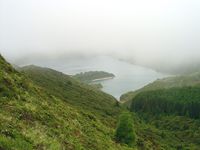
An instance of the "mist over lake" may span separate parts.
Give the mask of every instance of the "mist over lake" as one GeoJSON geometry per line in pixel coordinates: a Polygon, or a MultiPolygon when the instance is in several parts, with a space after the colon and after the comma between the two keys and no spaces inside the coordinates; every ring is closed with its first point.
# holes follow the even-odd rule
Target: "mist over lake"
{"type": "Polygon", "coordinates": [[[47,60],[29,61],[29,64],[34,64],[40,66],[51,68],[62,72],[68,75],[74,75],[81,72],[94,71],[105,71],[109,73],[113,73],[115,76],[115,78],[107,80],[99,81],[95,82],[97,83],[101,83],[103,86],[102,90],[107,93],[113,96],[117,99],[119,100],[120,96],[125,93],[127,92],[136,90],[156,80],[157,79],[162,78],[168,76],[168,75],[158,72],[150,68],[148,68],[126,62],[110,56],[96,56],[94,57],[76,57],[68,59],[61,59],[59,60],[57,59],[53,61],[51,60],[47,60]]]}
{"type": "Polygon", "coordinates": [[[115,78],[107,80],[102,81],[98,81],[95,83],[101,83],[103,86],[102,90],[105,92],[110,94],[116,98],[119,99],[121,95],[127,92],[131,91],[136,90],[157,79],[160,78],[167,76],[167,75],[157,72],[149,68],[147,68],[140,66],[135,65],[107,56],[100,56],[96,57],[79,59],[75,59],[71,60],[64,64],[55,66],[50,66],[52,67],[70,75],[73,75],[77,73],[89,71],[104,71],[115,74],[115,78]]]}

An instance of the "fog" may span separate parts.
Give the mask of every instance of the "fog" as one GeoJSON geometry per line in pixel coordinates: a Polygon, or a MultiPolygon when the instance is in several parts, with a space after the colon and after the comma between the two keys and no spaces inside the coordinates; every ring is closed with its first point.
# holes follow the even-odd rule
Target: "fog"
{"type": "Polygon", "coordinates": [[[99,1],[95,0],[8,0],[0,0],[0,53],[6,57],[11,62],[19,65],[28,64],[30,60],[37,62],[40,59],[48,60],[65,59],[76,57],[91,57],[101,55],[107,55],[137,64],[146,66],[162,70],[178,69],[184,66],[188,68],[196,66],[200,63],[200,0],[103,0],[99,1]]]}

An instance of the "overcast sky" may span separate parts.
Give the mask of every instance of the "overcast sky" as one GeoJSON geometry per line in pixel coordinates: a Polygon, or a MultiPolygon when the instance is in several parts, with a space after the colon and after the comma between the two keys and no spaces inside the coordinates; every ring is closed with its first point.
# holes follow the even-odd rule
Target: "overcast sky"
{"type": "Polygon", "coordinates": [[[54,57],[74,55],[101,55],[103,54],[114,55],[120,58],[126,58],[142,64],[180,64],[200,60],[200,0],[0,0],[0,52],[8,59],[13,62],[18,62],[16,61],[27,56],[33,56],[37,55],[42,56],[54,57]]]}

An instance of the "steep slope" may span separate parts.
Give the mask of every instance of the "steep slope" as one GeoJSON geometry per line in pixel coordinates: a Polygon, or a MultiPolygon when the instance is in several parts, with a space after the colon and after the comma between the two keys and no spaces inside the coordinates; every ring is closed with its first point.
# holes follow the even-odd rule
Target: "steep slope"
{"type": "MultiPolygon", "coordinates": [[[[137,129],[138,133],[137,134],[142,140],[147,139],[145,140],[153,139],[149,141],[155,143],[152,145],[158,145],[159,149],[187,149],[198,150],[200,147],[200,142],[196,139],[200,139],[200,101],[200,90],[199,83],[200,77],[199,72],[191,75],[178,77],[172,77],[157,81],[135,92],[132,96],[132,100],[129,100],[130,105],[130,109],[139,119],[141,123],[137,129]]],[[[127,105],[127,103],[124,104],[127,105]]]]}
{"type": "Polygon", "coordinates": [[[198,150],[200,147],[200,143],[198,139],[200,139],[200,119],[200,89],[200,73],[193,73],[193,74],[182,76],[171,77],[159,80],[156,81],[134,92],[131,92],[122,96],[122,100],[125,100],[124,106],[129,106],[134,116],[136,122],[135,126],[137,133],[138,139],[138,143],[141,149],[169,149],[175,150],[179,149],[183,150],[187,149],[198,150]]]}
{"type": "Polygon", "coordinates": [[[149,141],[150,147],[155,147],[155,149],[175,149],[173,150],[181,149],[186,150],[184,149],[198,150],[200,147],[200,143],[198,139],[200,139],[200,88],[198,87],[178,87],[180,88],[162,89],[158,90],[141,92],[133,98],[132,103],[130,107],[130,111],[131,111],[139,118],[137,122],[139,122],[137,129],[137,134],[140,138],[141,144],[145,142],[142,140],[149,141]]]}
{"type": "MultiPolygon", "coordinates": [[[[171,116],[158,118],[154,118],[151,116],[146,117],[141,117],[139,113],[133,113],[134,125],[137,136],[137,142],[136,144],[138,149],[143,150],[157,149],[155,150],[169,149],[176,150],[181,148],[184,149],[198,149],[199,145],[198,142],[195,138],[199,138],[199,135],[192,134],[195,129],[199,133],[198,127],[200,123],[197,121],[184,116],[180,117],[181,116],[171,116]],[[185,136],[183,139],[181,138],[184,134],[185,136]],[[169,125],[169,128],[165,127],[169,125]],[[171,119],[173,121],[168,121],[171,119]]],[[[41,86],[44,90],[48,92],[62,98],[67,102],[79,109],[83,109],[88,111],[93,114],[108,126],[113,129],[113,125],[116,119],[114,119],[116,115],[114,115],[119,108],[115,106],[117,106],[115,101],[112,97],[107,99],[111,101],[111,105],[105,105],[100,107],[105,107],[101,113],[101,108],[95,110],[96,105],[100,105],[101,101],[96,101],[96,103],[92,104],[87,100],[87,106],[84,106],[84,103],[81,103],[82,100],[86,99],[91,96],[91,92],[96,92],[105,97],[106,94],[95,90],[91,89],[91,87],[74,80],[67,76],[54,70],[33,66],[29,67],[23,68],[24,72],[37,84],[41,86]],[[84,87],[84,99],[80,99],[70,94],[77,91],[81,92],[84,87]],[[69,88],[67,85],[62,84],[70,80],[73,86],[69,88]],[[110,112],[110,107],[112,113],[105,113],[108,109],[110,112]],[[79,85],[79,89],[74,85],[79,85]],[[52,88],[54,84],[56,89],[52,88]],[[69,91],[65,91],[66,88],[69,91]],[[65,96],[65,92],[68,93],[65,96]],[[68,99],[70,95],[71,99],[68,99]]],[[[103,100],[97,97],[95,99],[103,100]]]]}
{"type": "Polygon", "coordinates": [[[139,112],[140,113],[134,113],[134,122],[136,122],[135,126],[137,133],[138,140],[137,144],[141,150],[148,150],[152,149],[159,150],[199,150],[200,146],[200,141],[199,143],[200,135],[200,121],[183,116],[169,115],[151,115],[147,113],[143,113],[139,112]]]}
{"type": "Polygon", "coordinates": [[[131,104],[130,109],[135,115],[138,119],[137,130],[137,136],[142,139],[138,139],[138,144],[149,146],[148,149],[154,148],[155,149],[170,149],[178,150],[176,149],[185,150],[199,150],[200,146],[200,143],[198,139],[200,139],[200,88],[198,87],[177,87],[179,88],[161,89],[141,92],[134,97],[131,104]]]}
{"type": "Polygon", "coordinates": [[[74,79],[69,76],[57,71],[48,68],[44,68],[36,66],[27,66],[20,69],[34,82],[34,83],[43,88],[46,92],[50,94],[58,97],[65,100],[65,101],[78,108],[82,108],[87,110],[93,113],[94,112],[104,118],[107,117],[105,118],[111,117],[108,119],[113,119],[119,111],[119,109],[116,105],[117,100],[113,97],[86,84],[80,82],[74,79]]]}
{"type": "MultiPolygon", "coordinates": [[[[35,67],[31,69],[33,72],[26,71],[23,73],[16,72],[0,55],[0,149],[7,150],[51,149],[54,150],[64,149],[69,150],[79,149],[94,150],[124,150],[132,149],[125,145],[121,145],[114,142],[114,130],[116,126],[116,118],[121,111],[114,98],[104,93],[91,89],[91,87],[72,79],[68,76],[50,69],[36,67],[39,71],[35,71],[35,67]],[[83,99],[79,98],[80,92],[83,99]],[[87,100],[87,103],[82,102],[87,100]],[[41,78],[36,77],[37,75],[41,78]]],[[[183,149],[189,149],[198,150],[200,146],[199,140],[200,136],[200,121],[183,116],[151,116],[147,115],[142,117],[140,113],[133,113],[134,126],[137,136],[137,141],[136,145],[138,150],[148,150],[152,149],[161,150],[168,149],[172,150],[183,149]]]]}
{"type": "Polygon", "coordinates": [[[124,105],[130,105],[131,101],[135,96],[141,92],[145,91],[149,91],[161,89],[169,89],[175,87],[184,87],[199,86],[200,84],[200,72],[195,72],[197,73],[191,73],[193,74],[179,76],[171,77],[166,78],[157,80],[152,83],[149,84],[138,90],[129,92],[122,95],[120,99],[121,101],[122,102],[126,104],[124,105]]]}
{"type": "MultiPolygon", "coordinates": [[[[112,110],[115,101],[112,97],[108,96],[103,93],[92,92],[92,96],[87,102],[88,106],[84,106],[84,100],[86,100],[85,96],[82,96],[82,105],[76,104],[74,103],[76,95],[74,92],[73,96],[70,96],[68,101],[63,99],[66,95],[61,97],[61,93],[56,94],[57,87],[55,85],[55,91],[51,95],[50,91],[36,85],[24,75],[16,71],[0,56],[0,134],[0,149],[12,150],[47,149],[57,150],[58,149],[65,149],[69,150],[78,149],[92,149],[96,150],[109,149],[128,149],[127,147],[116,144],[113,140],[114,130],[113,126],[116,122],[111,119],[109,124],[105,124],[103,117],[98,117],[106,114],[105,110],[110,106],[112,110]],[[93,107],[94,103],[101,105],[103,109],[101,111],[100,106],[93,107]],[[99,100],[100,96],[105,97],[99,100]],[[102,104],[98,103],[102,100],[102,104]],[[93,106],[90,110],[90,106],[93,106]],[[107,100],[111,98],[108,102],[107,100]],[[97,110],[93,112],[96,108],[97,110]]],[[[85,95],[84,91],[80,94],[79,92],[78,96],[85,95]]],[[[82,84],[77,89],[83,89],[82,84]]],[[[89,91],[90,89],[86,87],[85,91],[89,91]]],[[[111,115],[115,113],[117,114],[114,110],[111,115]]],[[[71,81],[74,85],[74,81],[71,81]]],[[[65,84],[71,84],[70,82],[65,84]]]]}

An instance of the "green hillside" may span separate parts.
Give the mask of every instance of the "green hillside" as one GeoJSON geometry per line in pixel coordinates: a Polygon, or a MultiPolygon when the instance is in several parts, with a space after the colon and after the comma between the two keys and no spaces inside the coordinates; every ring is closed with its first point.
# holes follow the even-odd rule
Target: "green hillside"
{"type": "Polygon", "coordinates": [[[78,80],[83,82],[88,83],[92,82],[92,81],[104,78],[114,78],[115,76],[114,74],[102,71],[91,71],[87,72],[82,73],[84,72],[82,72],[73,76],[75,78],[78,80]]]}
{"type": "Polygon", "coordinates": [[[127,104],[125,105],[130,105],[132,99],[139,93],[145,91],[149,91],[161,89],[167,89],[175,87],[181,87],[196,86],[200,85],[200,73],[198,72],[190,74],[189,75],[175,76],[162,79],[159,79],[155,81],[154,82],[149,84],[138,90],[129,92],[122,95],[120,99],[121,101],[122,102],[127,104]]]}
{"type": "MultiPolygon", "coordinates": [[[[95,119],[96,117],[113,131],[116,127],[116,122],[120,109],[117,104],[113,97],[101,92],[95,90],[89,86],[79,82],[73,79],[68,76],[54,70],[33,66],[29,66],[22,69],[29,77],[31,79],[39,86],[43,88],[47,93],[56,95],[58,97],[62,98],[66,101],[71,105],[75,107],[84,111],[86,110],[94,115],[95,119]],[[76,96],[80,91],[82,93],[82,97],[80,100],[80,96],[76,96]],[[72,85],[65,84],[70,81],[72,85]],[[86,103],[82,102],[86,100],[86,103]],[[74,95],[71,93],[75,93],[74,95]],[[71,97],[71,99],[68,98],[71,97]]],[[[162,130],[158,129],[153,125],[144,122],[143,118],[139,118],[137,114],[133,114],[134,124],[135,130],[137,135],[137,139],[136,146],[139,150],[150,149],[176,149],[181,142],[178,138],[174,137],[173,132],[175,131],[166,131],[165,134],[167,134],[166,138],[164,141],[162,136],[162,130]],[[173,140],[173,144],[169,145],[171,144],[173,140]]],[[[190,142],[186,141],[189,139],[185,138],[188,139],[181,143],[187,146],[191,147],[190,142]]],[[[98,140],[102,141],[102,138],[96,137],[98,140]]],[[[112,135],[114,140],[114,133],[110,134],[112,135]]],[[[121,148],[126,150],[126,147],[121,148]]],[[[104,150],[101,147],[100,149],[104,150]]],[[[171,124],[173,125],[173,121],[171,124]]]]}
{"type": "Polygon", "coordinates": [[[199,119],[200,117],[200,87],[183,87],[181,88],[175,88],[158,90],[142,92],[137,95],[133,100],[130,109],[133,111],[145,112],[153,115],[162,114],[172,115],[187,116],[192,118],[199,119]]]}
{"type": "MultiPolygon", "coordinates": [[[[76,80],[69,76],[51,69],[32,66],[23,67],[19,72],[14,69],[0,56],[0,132],[0,149],[5,150],[30,150],[34,149],[39,150],[113,150],[127,150],[131,149],[146,150],[168,150],[187,149],[198,150],[200,146],[199,140],[200,138],[200,123],[199,119],[194,119],[187,115],[168,114],[154,115],[148,112],[136,111],[132,111],[133,125],[136,142],[134,146],[136,148],[131,148],[124,144],[115,142],[115,138],[118,116],[123,110],[113,97],[76,80]]],[[[198,92],[192,94],[194,99],[198,92]]]]}
{"type": "MultiPolygon", "coordinates": [[[[163,116],[155,118],[151,116],[146,117],[142,116],[141,117],[139,113],[133,113],[134,125],[137,137],[137,142],[136,144],[138,149],[143,150],[148,149],[146,150],[153,149],[173,149],[175,150],[179,148],[190,149],[198,149],[199,145],[199,142],[195,139],[200,137],[198,136],[200,135],[193,134],[194,129],[195,130],[199,133],[199,131],[198,127],[200,124],[198,121],[191,119],[186,116],[167,115],[169,116],[167,117],[163,116]],[[184,139],[180,138],[185,134],[184,139]],[[185,129],[184,131],[182,130],[185,129]]],[[[55,81],[50,76],[49,74],[47,78],[47,73],[45,73],[46,76],[42,77],[41,75],[41,71],[36,71],[37,69],[42,70],[45,72],[48,71],[47,72],[51,70],[53,72],[58,75],[55,75],[56,81],[62,79],[59,75],[63,74],[61,73],[56,72],[50,69],[44,68],[35,67],[31,69],[28,66],[29,70],[24,71],[33,79],[39,76],[41,80],[45,80],[43,78],[49,79],[48,81],[48,85],[42,86],[47,90],[49,90],[49,82],[55,81]],[[33,72],[37,72],[37,74],[34,74],[33,72]],[[33,74],[36,76],[31,77],[33,74]]],[[[115,121],[115,115],[110,116],[109,118],[109,114],[103,114],[104,118],[108,124],[109,127],[112,123],[112,119],[114,123],[115,121]]],[[[82,87],[91,89],[91,87],[73,80],[73,79],[69,78],[69,76],[64,75],[67,79],[71,79],[82,87]]],[[[93,113],[98,114],[100,113],[95,111],[97,110],[91,109],[95,105],[91,105],[85,108],[93,113]]],[[[74,99],[74,103],[70,103],[78,108],[80,105],[80,101],[77,97],[77,99],[74,99]]],[[[65,92],[66,86],[63,91],[59,94],[61,95],[65,92]]],[[[110,112],[115,111],[114,109],[119,109],[118,107],[114,107],[115,108],[110,112]]],[[[58,87],[63,84],[57,84],[59,85],[54,84],[58,87]]],[[[41,81],[36,84],[41,84],[41,81]]],[[[85,93],[87,96],[87,94],[91,95],[89,93],[85,93]]],[[[63,80],[59,82],[62,83],[63,80]]],[[[70,101],[66,99],[66,100],[70,102],[70,101]]]]}
{"type": "Polygon", "coordinates": [[[132,99],[127,101],[124,105],[130,105],[130,110],[139,118],[140,122],[140,126],[143,128],[140,133],[137,133],[138,136],[149,139],[154,139],[155,144],[158,141],[158,145],[162,145],[164,149],[178,149],[183,150],[187,149],[198,150],[200,147],[200,143],[198,139],[200,139],[200,101],[200,86],[199,88],[200,74],[198,73],[185,76],[180,76],[167,78],[160,80],[158,80],[131,94],[132,99]],[[146,132],[146,134],[143,133],[146,132]],[[140,135],[142,133],[144,134],[140,135]],[[145,135],[145,137],[142,136],[145,135]]]}
{"type": "Polygon", "coordinates": [[[86,84],[80,82],[74,79],[69,76],[57,71],[48,68],[44,68],[36,66],[27,66],[20,69],[36,84],[44,89],[47,94],[52,95],[64,100],[70,104],[77,107],[78,108],[83,108],[89,110],[87,111],[95,112],[103,117],[107,116],[106,117],[106,118],[110,117],[112,118],[119,112],[119,108],[115,107],[116,102],[115,98],[96,89],[86,84]]]}
{"type": "MultiPolygon", "coordinates": [[[[200,147],[200,143],[198,139],[200,139],[200,99],[200,73],[193,73],[193,74],[181,76],[171,77],[163,79],[158,80],[134,92],[130,92],[125,94],[121,97],[124,106],[129,106],[130,111],[134,114],[138,126],[137,129],[137,136],[142,138],[138,140],[138,145],[140,140],[144,142],[143,140],[148,141],[145,145],[148,146],[148,142],[151,148],[156,145],[160,146],[152,148],[155,149],[194,150],[198,150],[200,147]],[[152,145],[149,143],[155,143],[152,145]]],[[[149,147],[146,149],[150,149],[149,147]]]]}
{"type": "MultiPolygon", "coordinates": [[[[111,149],[128,149],[128,147],[117,144],[113,140],[115,125],[115,120],[110,119],[108,124],[105,123],[108,118],[115,114],[117,117],[118,109],[110,110],[116,106],[113,106],[115,102],[114,98],[101,92],[94,91],[85,85],[81,85],[80,83],[77,83],[76,88],[86,90],[81,93],[73,93],[73,89],[75,88],[76,81],[72,80],[68,76],[60,75],[64,78],[69,78],[68,82],[64,85],[71,87],[66,89],[66,91],[71,89],[72,95],[68,95],[67,101],[65,97],[67,94],[62,96],[56,89],[63,89],[54,85],[48,90],[43,87],[40,87],[34,83],[24,75],[16,71],[1,57],[0,58],[0,114],[0,149],[8,150],[50,149],[55,150],[64,149],[68,150],[81,149],[92,149],[96,150],[111,149]],[[75,103],[76,94],[78,98],[82,97],[80,101],[75,103]],[[89,91],[93,94],[90,95],[83,95],[89,91]],[[113,113],[107,113],[107,108],[113,113]],[[87,100],[87,105],[83,103],[87,100]],[[53,87],[54,87],[55,92],[53,92],[53,87]],[[81,105],[77,103],[82,102],[81,105]],[[98,103],[102,101],[102,104],[98,103]],[[100,108],[101,104],[102,110],[100,108]]],[[[45,82],[50,82],[52,79],[44,81],[41,85],[46,86],[45,82]]],[[[51,72],[53,70],[47,70],[51,72]]]]}
{"type": "Polygon", "coordinates": [[[139,138],[137,142],[137,145],[139,145],[141,150],[174,150],[199,150],[200,146],[200,127],[199,129],[200,124],[200,120],[192,119],[188,117],[184,116],[172,115],[152,115],[148,113],[141,112],[132,113],[134,114],[134,122],[138,122],[135,125],[137,137],[139,138]]]}
{"type": "Polygon", "coordinates": [[[140,122],[139,125],[137,136],[142,137],[142,140],[145,139],[155,142],[153,145],[159,145],[159,149],[170,149],[178,150],[176,149],[185,150],[198,150],[200,147],[200,141],[199,143],[200,135],[200,87],[184,87],[183,88],[179,88],[163,89],[151,91],[145,91],[140,93],[133,98],[132,103],[129,110],[135,114],[135,118],[139,118],[137,122],[140,122]]]}

